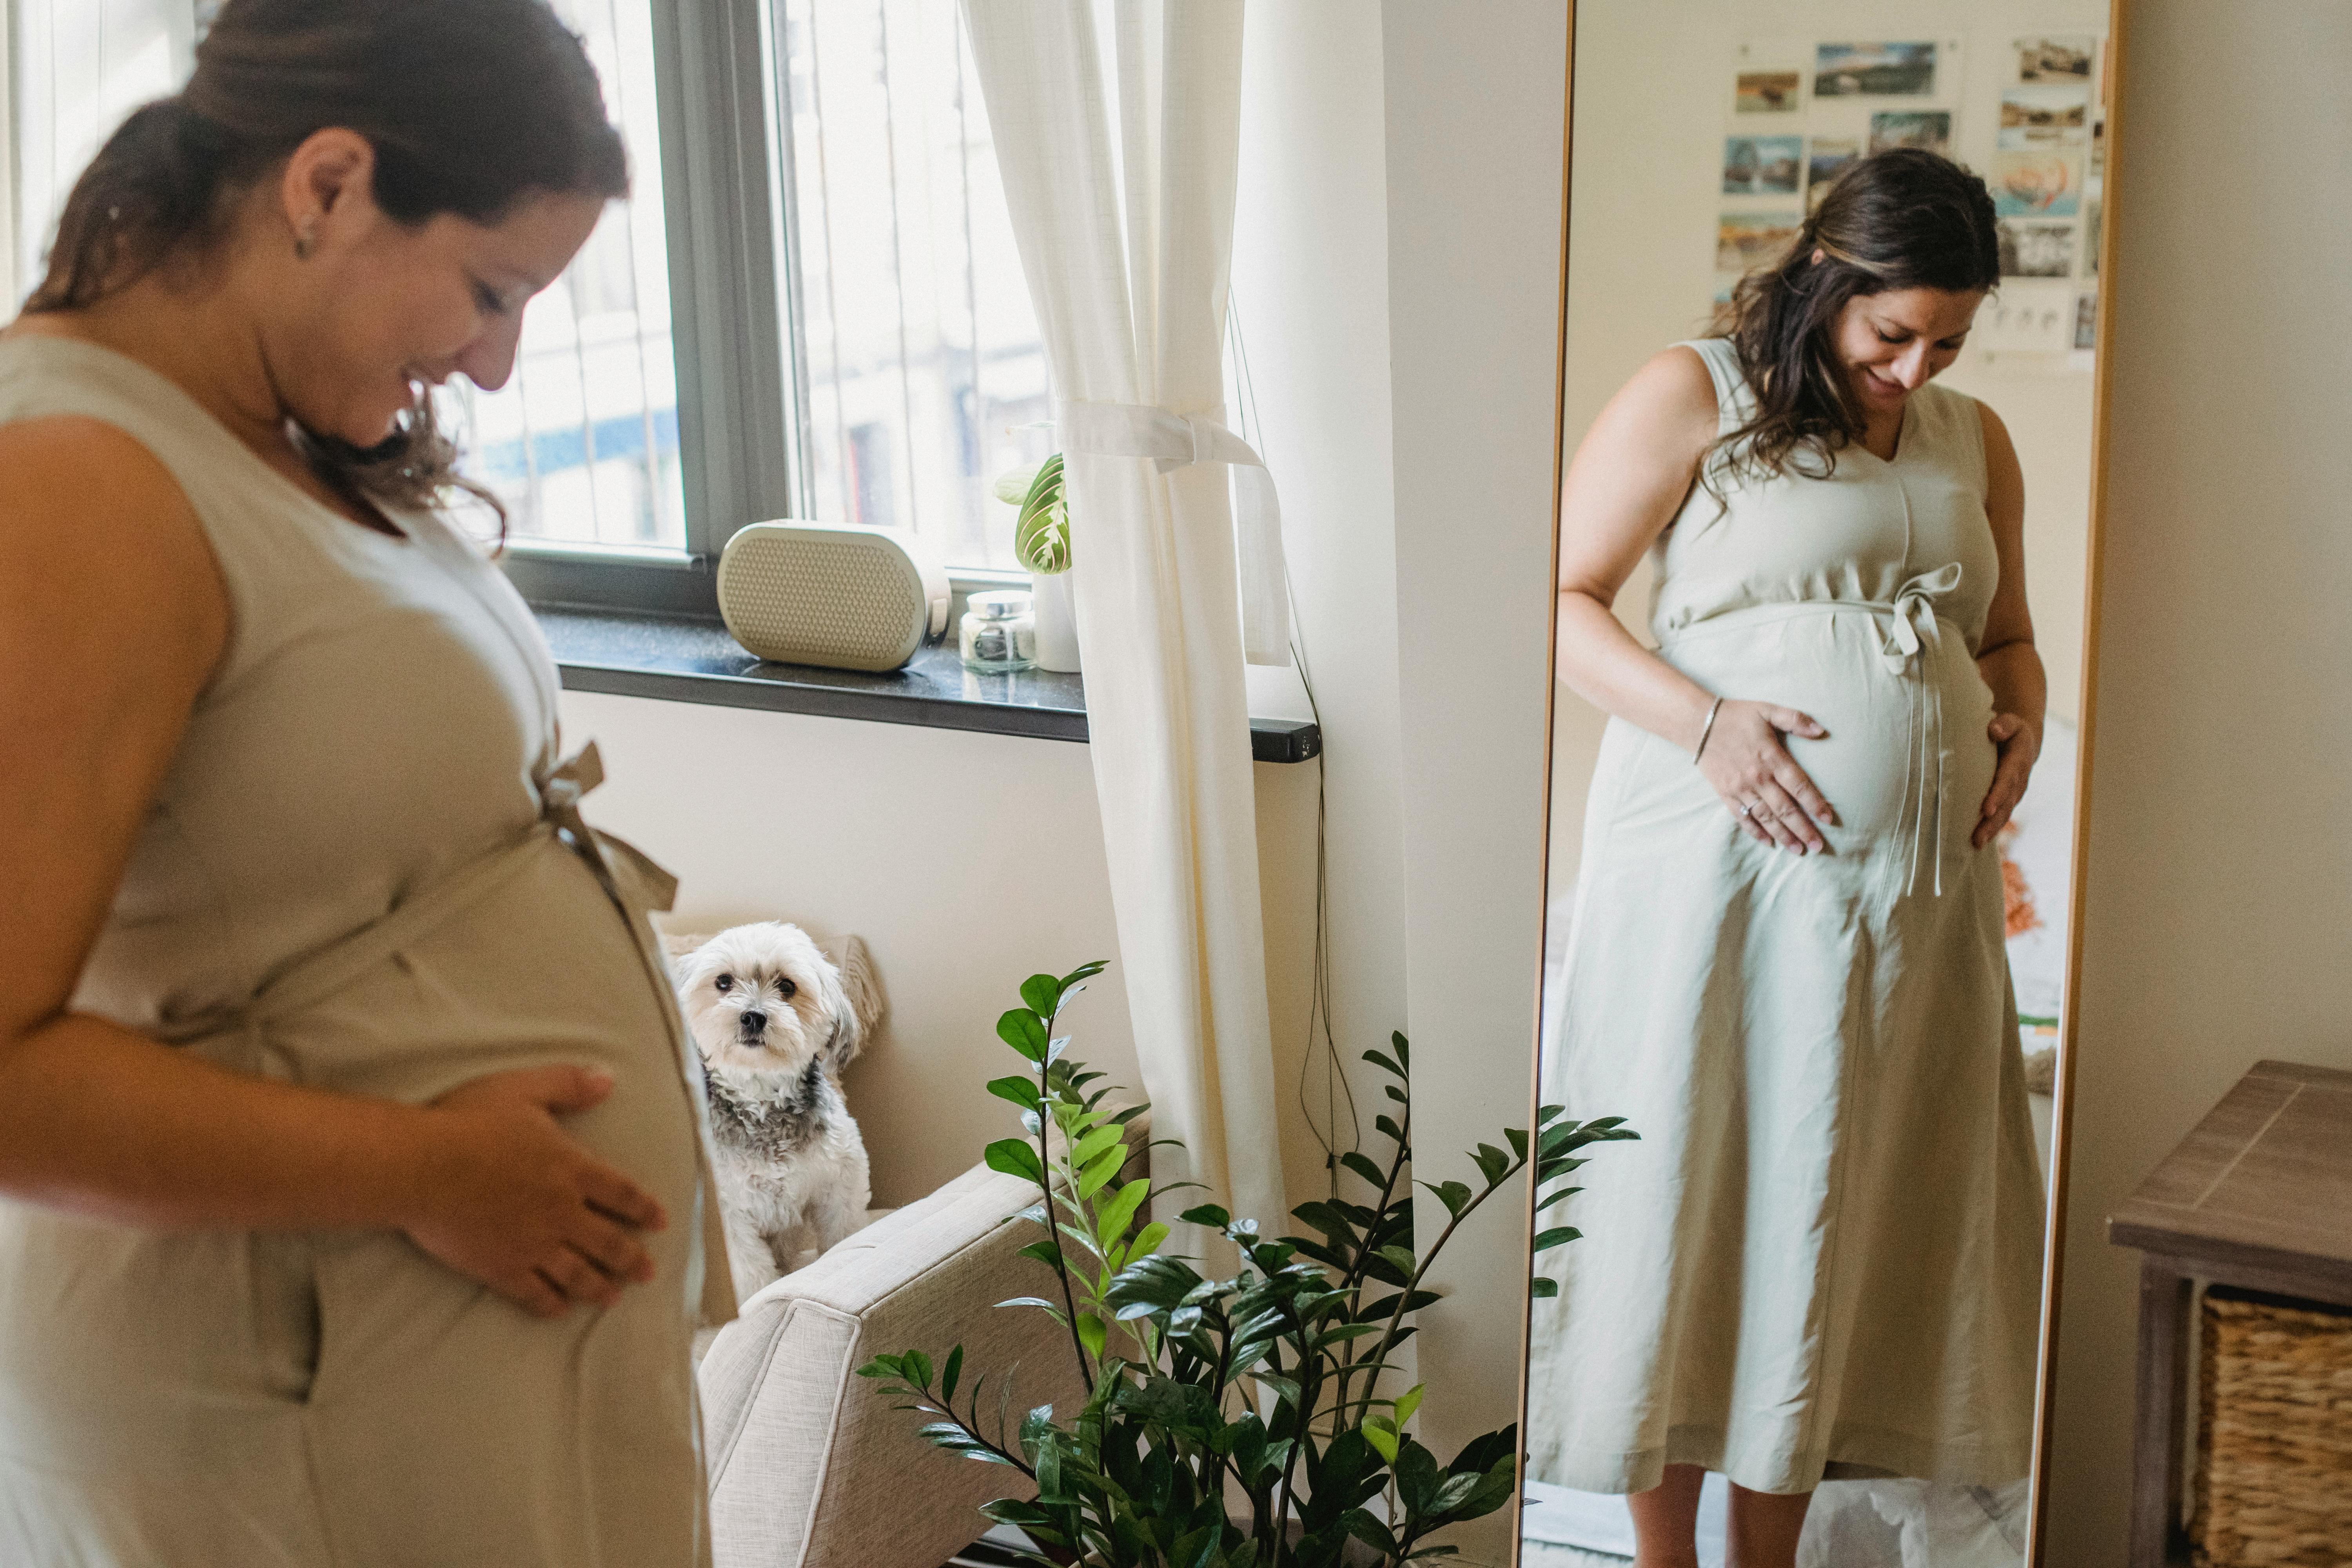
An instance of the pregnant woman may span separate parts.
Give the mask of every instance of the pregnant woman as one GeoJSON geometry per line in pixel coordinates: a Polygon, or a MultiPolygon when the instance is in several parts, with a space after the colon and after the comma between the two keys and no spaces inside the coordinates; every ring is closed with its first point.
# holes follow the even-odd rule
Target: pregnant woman
{"type": "Polygon", "coordinates": [[[1559,639],[1561,679],[1612,715],[1592,781],[1557,1047],[1544,1066],[1545,1095],[1579,1118],[1622,1114],[1643,1136],[1591,1165],[1559,1298],[1537,1303],[1532,1355],[1533,1474],[1579,1490],[1630,1493],[1643,1568],[1687,1566],[1702,1471],[1727,1475],[1736,1568],[1787,1568],[1812,1489],[1826,1474],[1997,1485],[2025,1475],[2031,1441],[2042,1207],[2006,967],[1998,834],[2027,784],[2045,703],[2021,574],[2022,479],[2007,433],[1990,409],[1931,380],[1953,362],[1998,271],[1993,207],[1982,182],[1934,153],[1899,150],[1864,160],[1837,181],[1783,261],[1738,285],[1725,336],[1670,347],[1643,366],[1599,416],[1566,477],[1559,639]],[[1623,630],[1610,606],[1645,551],[1656,570],[1652,652],[1623,630]]]}
{"type": "Polygon", "coordinates": [[[709,1563],[688,1346],[698,1315],[732,1315],[722,1250],[710,1248],[700,1093],[646,917],[667,879],[578,817],[596,762],[559,750],[556,674],[532,619],[482,550],[436,507],[457,482],[425,391],[456,374],[496,389],[513,369],[523,301],[558,278],[627,175],[585,53],[538,0],[228,0],[182,94],[139,110],[104,146],[69,195],[44,281],[0,339],[0,1561],[15,1568],[664,1568],[709,1563]]]}

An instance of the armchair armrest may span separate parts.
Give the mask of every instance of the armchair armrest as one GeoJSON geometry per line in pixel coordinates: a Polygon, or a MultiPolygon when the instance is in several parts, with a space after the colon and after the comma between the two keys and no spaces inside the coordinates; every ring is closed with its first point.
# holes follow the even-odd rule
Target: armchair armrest
{"type": "MultiPolygon", "coordinates": [[[[1083,1399],[1066,1331],[1040,1310],[995,1307],[1009,1297],[1048,1294],[1045,1272],[1017,1251],[1039,1234],[1030,1226],[1004,1223],[1037,1199],[1034,1184],[976,1166],[920,1200],[889,1214],[754,1296],[712,1342],[699,1369],[716,1568],[936,1568],[987,1528],[976,1509],[992,1497],[1026,1494],[1019,1473],[932,1448],[876,1381],[854,1373],[872,1354],[921,1349],[939,1358],[959,1342],[966,1347],[961,1406],[979,1376],[989,1378],[980,1408],[992,1439],[1002,1379],[1014,1378],[1009,1426],[1017,1431],[1018,1413],[1045,1403],[1067,1411],[1083,1399]]],[[[1130,1128],[1130,1146],[1139,1165],[1148,1131],[1130,1128]]]]}

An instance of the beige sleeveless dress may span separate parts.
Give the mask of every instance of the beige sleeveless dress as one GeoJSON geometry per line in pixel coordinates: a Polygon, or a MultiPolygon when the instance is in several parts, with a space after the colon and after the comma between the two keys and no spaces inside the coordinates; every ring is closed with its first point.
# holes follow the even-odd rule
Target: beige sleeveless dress
{"type": "MultiPolygon", "coordinates": [[[[1787,744],[1839,815],[1827,854],[1801,857],[1748,839],[1685,750],[1617,719],[1608,724],[1592,783],[1555,1044],[1540,1065],[1541,1096],[1578,1120],[1622,1115],[1641,1141],[1598,1147],[1565,1214],[1584,1237],[1540,1257],[1561,1293],[1534,1305],[1528,1412],[1533,1475],[1587,1492],[1646,1490],[1671,1462],[1701,1465],[1756,1491],[1802,1492],[1830,1474],[1885,1474],[1995,1486],[2027,1473],[2034,1391],[2043,1207],[2006,963],[2000,851],[1969,844],[1995,766],[1991,696],[1973,662],[1998,576],[1978,404],[1933,383],[1911,395],[1893,461],[1849,447],[1828,477],[1726,482],[1724,503],[1696,487],[1658,544],[1652,627],[1662,657],[1716,695],[1789,704],[1818,719],[1828,736],[1787,744]]],[[[1692,342],[1715,378],[1723,432],[1747,422],[1751,398],[1728,341],[1692,342]]]]}
{"type": "Polygon", "coordinates": [[[72,415],[107,422],[136,438],[180,484],[212,542],[231,602],[229,641],[145,825],[72,1004],[236,1070],[344,1092],[421,1102],[487,1072],[558,1062],[606,1068],[617,1089],[567,1129],[662,1201],[671,1224],[647,1237],[659,1274],[611,1307],[537,1321],[388,1232],[156,1234],[0,1201],[0,1561],[14,1568],[691,1568],[709,1561],[689,1344],[698,1316],[731,1316],[722,1249],[711,1249],[700,1075],[677,1019],[644,911],[667,900],[658,868],[581,822],[576,799],[597,781],[594,754],[560,758],[553,663],[526,608],[479,549],[436,513],[400,514],[404,541],[354,526],[289,485],[167,380],[121,354],[76,341],[0,339],[0,422],[72,415]]]}

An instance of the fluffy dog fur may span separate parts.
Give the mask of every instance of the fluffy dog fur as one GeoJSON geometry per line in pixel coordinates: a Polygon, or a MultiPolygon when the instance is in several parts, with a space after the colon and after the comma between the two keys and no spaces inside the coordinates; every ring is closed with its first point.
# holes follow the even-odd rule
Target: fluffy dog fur
{"type": "Polygon", "coordinates": [[[863,1226],[870,1196],[867,1155],[841,1091],[837,1076],[880,1019],[880,1002],[862,945],[854,936],[837,944],[843,963],[836,966],[800,928],[764,921],[726,930],[673,961],[682,1009],[706,1067],[719,1184],[734,1283],[740,1301],[863,1226]]]}

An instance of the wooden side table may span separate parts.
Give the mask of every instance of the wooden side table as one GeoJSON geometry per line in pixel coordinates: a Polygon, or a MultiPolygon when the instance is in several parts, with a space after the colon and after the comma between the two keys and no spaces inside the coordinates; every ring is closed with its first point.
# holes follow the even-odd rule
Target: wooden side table
{"type": "Polygon", "coordinates": [[[2180,1526],[2182,1425],[2186,1414],[2189,1311],[2195,1280],[2247,1288],[2334,1306],[2352,1307],[2352,1073],[2266,1060],[2256,1065],[2108,1218],[2109,1241],[2142,1250],[2130,1568],[2156,1568],[2189,1560],[2186,1533],[2180,1526]]]}

